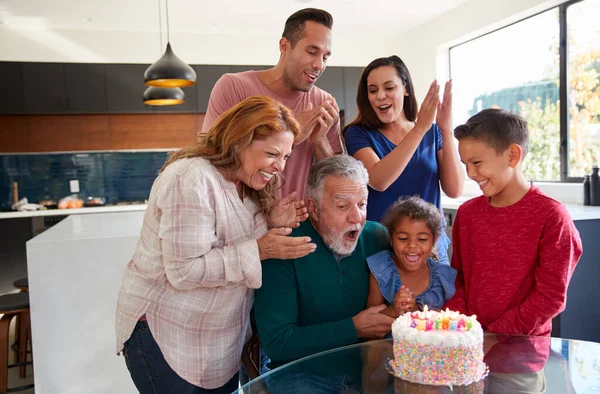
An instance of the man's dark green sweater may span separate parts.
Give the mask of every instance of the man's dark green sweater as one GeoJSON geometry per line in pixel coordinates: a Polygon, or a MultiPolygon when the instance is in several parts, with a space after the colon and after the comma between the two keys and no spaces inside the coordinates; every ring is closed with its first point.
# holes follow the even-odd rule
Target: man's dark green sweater
{"type": "Polygon", "coordinates": [[[308,219],[292,232],[292,236],[309,236],[317,246],[314,252],[302,258],[291,260],[267,260],[262,263],[262,287],[255,293],[254,314],[264,352],[272,359],[271,368],[281,365],[299,358],[342,346],[358,343],[357,333],[351,318],[365,309],[369,286],[369,272],[365,258],[389,247],[386,230],[381,224],[374,222],[366,222],[353,253],[349,256],[338,259],[326,245],[308,219]]]}

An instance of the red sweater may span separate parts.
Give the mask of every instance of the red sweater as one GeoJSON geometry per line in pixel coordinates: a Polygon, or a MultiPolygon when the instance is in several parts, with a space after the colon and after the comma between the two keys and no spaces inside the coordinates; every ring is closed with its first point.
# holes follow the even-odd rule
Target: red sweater
{"type": "Polygon", "coordinates": [[[582,246],[579,234],[565,206],[541,192],[536,186],[532,187],[520,201],[510,206],[500,208],[491,206],[484,195],[468,201],[458,209],[452,231],[453,245],[452,265],[457,271],[455,296],[444,306],[469,315],[476,314],[484,330],[496,333],[548,336],[551,331],[551,319],[564,310],[568,284],[582,252],[582,246]]]}

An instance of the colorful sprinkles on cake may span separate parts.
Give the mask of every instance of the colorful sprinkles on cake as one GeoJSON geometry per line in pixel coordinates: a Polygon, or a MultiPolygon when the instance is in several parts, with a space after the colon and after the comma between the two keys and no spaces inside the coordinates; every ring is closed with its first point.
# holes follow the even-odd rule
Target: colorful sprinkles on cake
{"type": "Polygon", "coordinates": [[[419,344],[407,341],[394,341],[394,360],[389,361],[394,375],[400,378],[411,382],[434,385],[467,385],[483,379],[487,374],[487,367],[482,361],[476,350],[467,348],[442,348],[435,346],[419,344]]]}
{"type": "Polygon", "coordinates": [[[401,379],[411,382],[432,385],[456,386],[468,385],[484,378],[488,372],[487,366],[483,362],[483,332],[474,315],[468,316],[447,309],[439,312],[431,311],[425,306],[422,311],[408,313],[398,318],[398,335],[394,334],[394,343],[393,347],[394,359],[389,361],[390,372],[401,379]]]}

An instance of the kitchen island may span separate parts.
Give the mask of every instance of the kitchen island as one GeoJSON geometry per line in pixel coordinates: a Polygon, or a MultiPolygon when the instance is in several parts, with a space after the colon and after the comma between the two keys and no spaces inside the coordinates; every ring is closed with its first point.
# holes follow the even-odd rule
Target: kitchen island
{"type": "Polygon", "coordinates": [[[35,388],[37,392],[48,394],[94,394],[107,393],[132,394],[137,393],[125,365],[123,357],[116,355],[115,332],[115,311],[118,292],[124,270],[134,251],[141,229],[144,211],[132,212],[106,213],[91,215],[71,215],[27,243],[27,256],[30,296],[35,388]]]}

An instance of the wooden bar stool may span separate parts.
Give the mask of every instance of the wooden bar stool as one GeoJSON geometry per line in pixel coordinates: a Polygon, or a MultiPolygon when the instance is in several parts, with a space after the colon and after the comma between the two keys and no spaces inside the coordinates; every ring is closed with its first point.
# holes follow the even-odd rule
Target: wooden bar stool
{"type": "Polygon", "coordinates": [[[22,292],[28,292],[29,290],[28,281],[28,277],[23,277],[25,278],[21,278],[13,282],[13,286],[18,289],[22,292]]]}
{"type": "MultiPolygon", "coordinates": [[[[15,325],[15,342],[12,347],[14,354],[14,360],[18,360],[20,356],[19,355],[20,333],[20,329],[21,323],[19,314],[17,315],[15,325]]],[[[29,292],[28,277],[23,277],[13,282],[13,286],[18,289],[22,292],[29,292]]],[[[22,366],[20,369],[20,378],[26,378],[26,366],[22,366]]],[[[25,341],[31,342],[31,333],[27,325],[26,332],[25,341]]],[[[27,361],[25,358],[23,361],[27,361]]]]}
{"type": "Polygon", "coordinates": [[[29,294],[25,291],[20,293],[0,295],[0,314],[4,314],[0,320],[0,394],[7,394],[8,392],[19,391],[34,387],[34,384],[30,385],[8,389],[8,369],[14,367],[24,367],[32,363],[27,361],[27,340],[19,341],[18,350],[18,356],[15,363],[11,365],[8,364],[9,346],[9,335],[10,323],[13,318],[19,316],[20,321],[19,334],[19,338],[27,338],[27,330],[30,325],[29,318],[29,294]]]}

